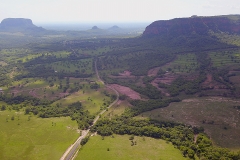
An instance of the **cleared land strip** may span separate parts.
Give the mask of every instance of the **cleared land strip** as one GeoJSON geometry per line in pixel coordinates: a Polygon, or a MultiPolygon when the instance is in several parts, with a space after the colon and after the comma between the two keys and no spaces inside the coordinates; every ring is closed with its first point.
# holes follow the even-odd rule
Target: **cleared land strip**
{"type": "MultiPolygon", "coordinates": [[[[61,160],[70,160],[74,159],[74,158],[77,153],[77,151],[80,145],[81,140],[85,138],[87,135],[90,129],[86,130],[83,130],[81,136],[68,148],[60,159],[61,160]]],[[[109,108],[113,106],[113,105],[117,103],[119,99],[119,95],[118,91],[111,87],[112,86],[106,85],[104,85],[108,88],[114,91],[117,96],[116,100],[107,107],[109,108]]],[[[98,81],[99,81],[103,84],[105,83],[100,79],[97,67],[97,63],[95,60],[95,70],[97,77],[98,81]]],[[[97,122],[100,117],[100,115],[101,115],[107,111],[105,110],[103,110],[103,111],[99,113],[96,117],[93,122],[93,125],[89,127],[91,128],[96,122],[97,122]]]]}

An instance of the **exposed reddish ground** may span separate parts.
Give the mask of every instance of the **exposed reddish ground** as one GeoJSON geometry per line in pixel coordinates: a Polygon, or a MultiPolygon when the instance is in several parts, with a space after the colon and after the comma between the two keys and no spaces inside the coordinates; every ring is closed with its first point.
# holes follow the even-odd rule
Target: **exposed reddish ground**
{"type": "Polygon", "coordinates": [[[210,85],[211,84],[213,79],[211,74],[207,74],[207,78],[203,83],[203,85],[210,85]]]}
{"type": "Polygon", "coordinates": [[[152,81],[151,84],[157,88],[157,89],[161,91],[161,93],[165,94],[165,96],[170,96],[170,95],[167,91],[166,89],[158,87],[158,83],[157,83],[154,81],[152,81]]]}
{"type": "Polygon", "coordinates": [[[168,73],[164,74],[164,75],[165,76],[157,78],[153,80],[153,83],[159,83],[159,82],[169,85],[177,78],[176,76],[171,74],[172,73],[168,73]]]}
{"type": "Polygon", "coordinates": [[[122,86],[117,84],[116,84],[109,85],[113,88],[116,89],[119,93],[124,94],[130,98],[133,99],[141,99],[140,94],[136,92],[128,87],[122,86]]]}
{"type": "Polygon", "coordinates": [[[207,74],[207,78],[202,84],[202,85],[204,88],[215,89],[215,90],[218,89],[226,89],[226,86],[220,83],[215,81],[212,76],[211,74],[207,74]]]}
{"type": "Polygon", "coordinates": [[[29,94],[34,97],[38,98],[42,98],[41,97],[37,95],[36,90],[38,89],[34,90],[36,89],[31,89],[33,90],[29,91],[29,94]]]}
{"type": "Polygon", "coordinates": [[[153,68],[148,71],[148,76],[156,76],[160,68],[161,67],[155,67],[157,68],[153,68]]]}
{"type": "Polygon", "coordinates": [[[120,76],[130,76],[131,74],[131,72],[129,71],[124,71],[123,73],[119,73],[120,76]]]}
{"type": "Polygon", "coordinates": [[[131,75],[131,72],[129,71],[125,71],[121,73],[119,73],[119,76],[112,76],[112,75],[108,77],[115,78],[136,78],[136,76],[131,75]]]}

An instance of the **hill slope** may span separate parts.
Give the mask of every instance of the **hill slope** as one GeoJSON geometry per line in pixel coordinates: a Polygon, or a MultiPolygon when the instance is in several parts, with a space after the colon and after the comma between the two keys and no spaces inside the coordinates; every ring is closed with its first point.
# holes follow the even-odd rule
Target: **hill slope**
{"type": "Polygon", "coordinates": [[[156,21],[149,25],[146,29],[143,34],[143,36],[158,35],[175,35],[173,36],[180,35],[184,35],[194,33],[201,34],[207,34],[209,31],[218,32],[240,33],[240,21],[238,20],[234,20],[230,17],[232,16],[227,17],[221,16],[216,16],[212,17],[198,17],[182,18],[178,18],[170,20],[164,20],[156,21]]]}
{"type": "Polygon", "coordinates": [[[21,18],[9,18],[2,20],[2,21],[0,25],[0,31],[7,32],[35,32],[44,31],[46,30],[41,27],[38,27],[33,24],[32,21],[33,20],[21,18]]]}

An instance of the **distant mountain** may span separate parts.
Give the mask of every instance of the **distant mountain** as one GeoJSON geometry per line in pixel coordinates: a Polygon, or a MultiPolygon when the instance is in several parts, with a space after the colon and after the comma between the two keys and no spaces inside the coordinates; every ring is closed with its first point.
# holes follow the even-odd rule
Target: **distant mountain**
{"type": "Polygon", "coordinates": [[[45,31],[45,29],[41,27],[38,27],[33,24],[31,19],[17,18],[9,18],[2,20],[2,21],[0,25],[0,31],[9,32],[28,32],[26,33],[40,32],[45,31]]]}
{"type": "Polygon", "coordinates": [[[121,29],[117,26],[115,25],[110,28],[108,29],[111,30],[121,29]]]}
{"type": "Polygon", "coordinates": [[[98,26],[94,26],[93,25],[92,30],[96,30],[100,28],[96,27],[98,26]]]}
{"type": "Polygon", "coordinates": [[[202,35],[209,33],[209,31],[216,32],[222,32],[235,33],[239,34],[240,32],[240,15],[231,15],[227,16],[223,16],[203,17],[194,16],[187,18],[178,18],[170,20],[162,20],[153,22],[153,23],[146,27],[145,32],[144,30],[143,36],[162,35],[175,35],[173,36],[180,35],[185,35],[189,34],[194,33],[202,35]]]}

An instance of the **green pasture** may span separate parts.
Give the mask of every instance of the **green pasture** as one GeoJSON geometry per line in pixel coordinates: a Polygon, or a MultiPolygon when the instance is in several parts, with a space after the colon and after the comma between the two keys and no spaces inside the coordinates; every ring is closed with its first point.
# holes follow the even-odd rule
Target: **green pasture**
{"type": "Polygon", "coordinates": [[[0,53],[2,60],[4,60],[6,63],[11,62],[17,63],[18,60],[23,60],[24,58],[25,56],[25,58],[29,56],[29,57],[33,56],[29,50],[24,48],[14,48],[12,49],[2,49],[0,52],[0,53]]]}
{"type": "Polygon", "coordinates": [[[62,61],[56,62],[49,64],[45,65],[48,67],[50,67],[54,69],[55,71],[60,72],[77,72],[84,73],[88,74],[93,73],[92,64],[92,59],[81,59],[83,60],[69,61],[62,61]]]}
{"type": "Polygon", "coordinates": [[[116,116],[114,115],[119,115],[119,116],[124,113],[125,109],[129,108],[130,104],[126,101],[121,101],[119,105],[119,102],[110,108],[105,112],[103,116],[106,117],[110,118],[116,116]]]}
{"type": "Polygon", "coordinates": [[[68,96],[57,101],[53,103],[53,105],[60,104],[60,106],[67,106],[75,102],[80,101],[86,110],[88,110],[91,114],[95,115],[96,114],[102,109],[106,108],[110,103],[111,99],[107,96],[103,94],[101,90],[104,90],[102,89],[98,89],[97,91],[94,89],[90,89],[89,86],[85,85],[85,87],[79,91],[68,96]]]}
{"type": "Polygon", "coordinates": [[[160,68],[163,70],[170,71],[177,73],[190,73],[195,72],[195,71],[198,66],[197,59],[196,60],[196,55],[192,53],[190,55],[190,53],[188,54],[182,54],[178,55],[176,59],[168,64],[167,64],[160,68]]]}
{"type": "Polygon", "coordinates": [[[223,42],[231,45],[240,46],[240,36],[237,34],[231,34],[220,32],[222,33],[214,33],[214,37],[215,35],[219,40],[223,42]]]}
{"type": "Polygon", "coordinates": [[[53,55],[57,57],[58,58],[65,58],[71,54],[71,52],[63,51],[59,51],[57,52],[52,52],[47,54],[52,55],[53,55]]]}
{"type": "Polygon", "coordinates": [[[53,118],[43,119],[28,115],[24,115],[24,109],[17,112],[13,110],[9,111],[8,109],[4,111],[0,111],[0,122],[1,126],[0,137],[0,159],[15,160],[15,159],[22,160],[35,160],[48,159],[50,160],[55,159],[59,159],[68,147],[76,140],[79,135],[77,131],[77,122],[73,121],[68,117],[53,118]]]}
{"type": "Polygon", "coordinates": [[[102,138],[102,137],[98,135],[91,137],[87,144],[82,147],[79,152],[75,160],[97,160],[95,159],[104,160],[185,160],[188,158],[184,158],[179,150],[175,148],[172,144],[166,142],[166,141],[159,139],[155,139],[147,137],[139,137],[135,136],[133,142],[137,144],[131,145],[133,143],[129,140],[130,136],[128,135],[118,135],[110,136],[102,138]]]}
{"type": "Polygon", "coordinates": [[[211,59],[212,65],[214,67],[220,67],[231,66],[235,65],[236,66],[240,66],[240,51],[224,51],[220,52],[212,52],[208,54],[211,59]]]}
{"type": "Polygon", "coordinates": [[[240,102],[239,100],[235,99],[216,97],[205,97],[203,98],[196,98],[186,99],[181,102],[176,103],[172,103],[167,107],[153,110],[142,114],[137,117],[140,118],[149,118],[153,119],[178,122],[188,124],[194,126],[202,126],[214,142],[214,144],[219,146],[226,147],[232,149],[240,149],[240,110],[234,107],[239,106],[240,102]]]}
{"type": "Polygon", "coordinates": [[[67,94],[70,90],[75,88],[78,87],[84,87],[84,85],[86,89],[90,89],[90,83],[88,79],[73,78],[69,78],[69,83],[68,85],[67,83],[67,78],[61,79],[59,79],[55,77],[50,77],[46,79],[36,78],[26,78],[21,80],[15,81],[12,82],[12,86],[10,87],[5,86],[1,88],[5,90],[3,92],[11,94],[12,92],[16,93],[13,95],[20,95],[20,94],[24,95],[37,96],[37,98],[42,98],[52,100],[63,96],[61,96],[62,93],[63,95],[64,87],[69,86],[65,94],[67,94]]]}
{"type": "Polygon", "coordinates": [[[109,46],[103,46],[105,47],[101,47],[93,49],[80,49],[76,52],[79,54],[88,55],[94,56],[97,55],[101,55],[108,52],[112,50],[113,49],[109,46]]]}
{"type": "Polygon", "coordinates": [[[67,51],[62,50],[64,51],[50,52],[41,52],[37,54],[39,55],[52,56],[56,56],[56,58],[65,58],[67,57],[72,53],[67,51]]]}
{"type": "Polygon", "coordinates": [[[38,53],[36,54],[27,54],[26,56],[15,59],[15,63],[19,62],[23,62],[24,63],[30,60],[38,57],[42,55],[43,54],[38,53]]]}

